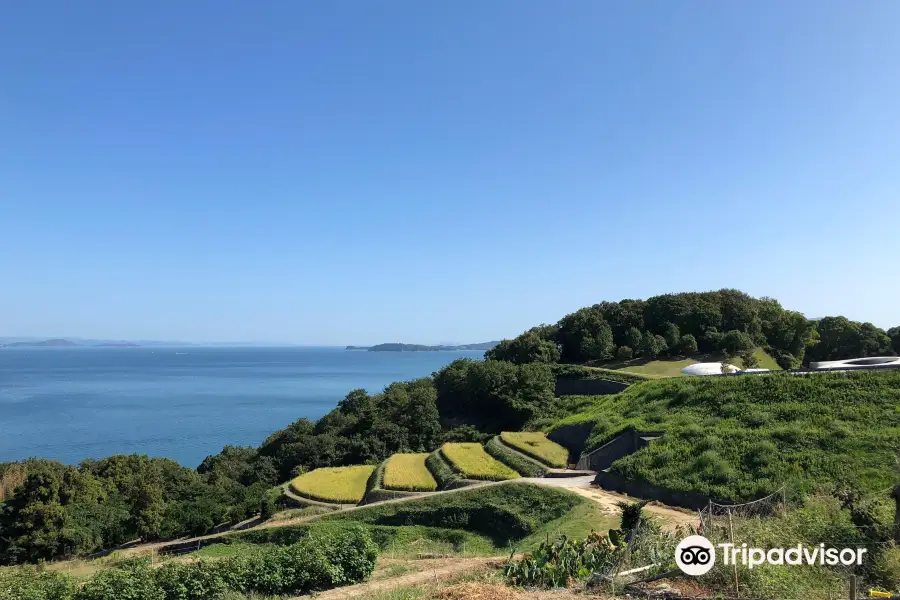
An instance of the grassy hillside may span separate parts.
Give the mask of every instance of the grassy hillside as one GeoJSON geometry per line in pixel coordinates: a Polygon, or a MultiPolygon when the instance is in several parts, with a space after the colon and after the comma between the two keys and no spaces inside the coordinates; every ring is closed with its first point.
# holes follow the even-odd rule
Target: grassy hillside
{"type": "MultiPolygon", "coordinates": [[[[311,531],[327,530],[361,524],[366,527],[382,548],[391,549],[407,544],[411,553],[438,551],[493,554],[501,553],[512,544],[516,545],[544,531],[576,531],[585,526],[571,521],[585,516],[584,505],[592,503],[566,490],[523,483],[510,483],[502,485],[471,489],[450,494],[439,494],[399,503],[376,504],[351,511],[335,513],[312,522],[276,528],[267,528],[235,533],[220,538],[217,543],[226,545],[261,544],[290,545],[308,536],[311,531]]],[[[213,551],[221,555],[228,552],[220,548],[213,551]]]]}
{"type": "MultiPolygon", "coordinates": [[[[608,363],[603,363],[602,368],[623,373],[642,376],[646,378],[655,378],[683,376],[681,369],[699,362],[721,362],[722,356],[718,354],[709,354],[683,359],[674,359],[664,358],[648,361],[641,358],[631,360],[608,363]]],[[[775,359],[762,349],[758,348],[754,351],[754,355],[759,362],[758,368],[763,368],[773,370],[781,370],[775,359]]],[[[728,363],[744,369],[743,361],[737,357],[730,357],[728,363]]]]}
{"type": "Polygon", "coordinates": [[[613,471],[679,490],[690,490],[728,500],[748,499],[773,492],[786,482],[806,489],[846,482],[867,490],[885,489],[900,480],[898,461],[900,439],[900,371],[793,376],[785,374],[721,378],[684,377],[659,380],[636,385],[618,395],[579,399],[585,410],[556,422],[554,426],[588,422],[596,423],[587,444],[589,448],[598,447],[630,426],[640,429],[665,431],[666,435],[648,447],[613,464],[613,471]]]}

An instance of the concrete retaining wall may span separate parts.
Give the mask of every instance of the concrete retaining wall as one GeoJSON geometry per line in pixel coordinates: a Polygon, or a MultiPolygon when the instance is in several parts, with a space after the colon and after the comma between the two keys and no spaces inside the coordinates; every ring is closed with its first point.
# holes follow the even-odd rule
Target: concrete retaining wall
{"type": "Polygon", "coordinates": [[[559,427],[548,434],[548,438],[552,441],[566,448],[569,452],[569,464],[576,463],[581,456],[587,440],[594,426],[593,421],[581,424],[559,427]]]}
{"type": "Polygon", "coordinates": [[[599,472],[609,468],[616,460],[633,453],[647,446],[652,439],[659,437],[662,433],[654,432],[639,432],[631,427],[606,444],[595,450],[580,457],[576,468],[599,472]]]}
{"type": "Polygon", "coordinates": [[[625,390],[629,384],[609,380],[565,377],[558,377],[556,382],[555,393],[556,396],[578,395],[610,395],[617,394],[625,390]]]}

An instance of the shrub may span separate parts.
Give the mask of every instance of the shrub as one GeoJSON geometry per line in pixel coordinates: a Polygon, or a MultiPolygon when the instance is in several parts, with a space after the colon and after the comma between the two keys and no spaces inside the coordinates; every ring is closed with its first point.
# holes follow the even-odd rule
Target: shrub
{"type": "Polygon", "coordinates": [[[527,455],[551,467],[562,468],[566,467],[569,454],[565,448],[548,439],[545,433],[541,432],[502,432],[501,437],[502,442],[527,455]]]}
{"type": "Polygon", "coordinates": [[[152,570],[146,565],[128,565],[127,567],[100,571],[89,580],[85,584],[74,596],[74,600],[168,600],[163,589],[159,586],[152,570]]]}
{"type": "Polygon", "coordinates": [[[522,539],[543,525],[562,516],[585,501],[570,492],[544,486],[515,483],[471,489],[451,494],[439,494],[405,502],[374,505],[325,517],[320,522],[354,522],[373,525],[396,526],[419,526],[461,529],[489,537],[498,545],[505,545],[511,541],[522,539]]]}
{"type": "Polygon", "coordinates": [[[518,478],[519,474],[487,454],[481,445],[472,443],[447,443],[442,446],[440,451],[454,469],[469,479],[497,481],[518,478]]]}
{"type": "Polygon", "coordinates": [[[632,348],[628,346],[620,346],[616,352],[616,358],[619,360],[628,360],[632,358],[634,353],[632,348]]]}
{"type": "Polygon", "coordinates": [[[0,569],[0,600],[70,600],[76,591],[75,581],[69,576],[53,572],[41,571],[34,567],[23,567],[12,569],[0,569]]]}
{"type": "Polygon", "coordinates": [[[524,476],[529,477],[541,477],[546,474],[547,469],[536,462],[525,457],[511,450],[500,442],[497,435],[488,441],[485,445],[486,452],[524,476]]]}
{"type": "Polygon", "coordinates": [[[426,460],[426,466],[433,475],[438,483],[440,489],[448,489],[456,483],[461,480],[460,476],[454,472],[450,466],[442,457],[440,451],[436,451],[429,455],[426,460]]]}
{"type": "Polygon", "coordinates": [[[158,587],[162,589],[166,600],[217,600],[223,597],[228,590],[227,584],[218,571],[202,561],[194,563],[185,563],[169,562],[157,569],[154,573],[158,587]]]}

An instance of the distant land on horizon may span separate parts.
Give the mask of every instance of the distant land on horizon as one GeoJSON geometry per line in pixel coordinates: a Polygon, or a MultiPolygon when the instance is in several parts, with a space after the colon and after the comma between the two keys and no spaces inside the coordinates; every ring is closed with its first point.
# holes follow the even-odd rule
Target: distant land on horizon
{"type": "Polygon", "coordinates": [[[345,350],[358,351],[364,350],[372,352],[385,351],[403,352],[404,351],[448,351],[489,350],[499,344],[499,340],[481,343],[458,345],[439,345],[433,346],[416,344],[394,343],[385,343],[372,346],[347,346],[345,350]]]}

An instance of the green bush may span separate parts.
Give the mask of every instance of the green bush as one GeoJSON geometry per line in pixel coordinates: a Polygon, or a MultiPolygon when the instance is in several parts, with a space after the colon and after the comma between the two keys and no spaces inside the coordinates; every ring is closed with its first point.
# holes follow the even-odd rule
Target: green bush
{"type": "Polygon", "coordinates": [[[275,595],[296,595],[364,581],[373,571],[378,554],[378,547],[365,529],[357,524],[347,523],[338,528],[325,528],[304,532],[297,542],[286,546],[269,545],[248,549],[237,555],[212,562],[180,563],[169,562],[154,571],[146,560],[126,561],[118,568],[100,571],[77,590],[73,580],[67,576],[30,569],[19,569],[0,573],[0,600],[219,600],[229,593],[275,595]]]}
{"type": "Polygon", "coordinates": [[[438,483],[439,489],[447,489],[455,483],[461,480],[461,477],[453,471],[453,470],[442,457],[438,451],[435,451],[426,458],[426,466],[435,478],[438,483]]]}
{"type": "Polygon", "coordinates": [[[163,590],[166,600],[218,600],[223,597],[228,590],[228,586],[216,568],[210,568],[209,564],[201,561],[194,563],[184,563],[170,562],[163,565],[154,572],[158,586],[163,590]]]}
{"type": "Polygon", "coordinates": [[[484,446],[487,453],[496,459],[502,462],[516,471],[523,476],[528,477],[541,477],[547,473],[547,469],[536,462],[507,448],[499,440],[497,435],[488,441],[484,446]]]}
{"type": "Polygon", "coordinates": [[[53,572],[41,571],[34,567],[23,567],[15,569],[0,569],[0,600],[69,600],[74,595],[76,588],[74,580],[69,576],[53,572]]]}
{"type": "Polygon", "coordinates": [[[543,525],[562,516],[584,501],[578,496],[563,490],[541,486],[513,483],[468,490],[446,495],[438,495],[400,503],[374,505],[349,512],[324,517],[321,521],[330,522],[352,521],[365,524],[393,526],[422,526],[466,530],[489,538],[501,546],[513,541],[526,537],[543,525]]]}
{"type": "Polygon", "coordinates": [[[129,565],[124,568],[119,568],[100,571],[89,580],[85,584],[74,596],[74,600],[168,600],[163,589],[159,585],[149,565],[129,565]]]}

